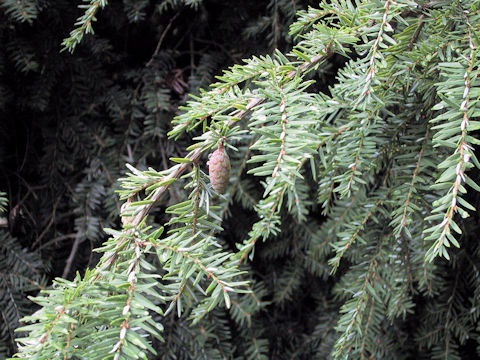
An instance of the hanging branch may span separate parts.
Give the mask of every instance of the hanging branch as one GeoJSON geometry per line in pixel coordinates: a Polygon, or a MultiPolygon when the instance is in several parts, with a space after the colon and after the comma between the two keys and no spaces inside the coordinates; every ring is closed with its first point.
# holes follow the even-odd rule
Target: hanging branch
{"type": "Polygon", "coordinates": [[[89,4],[77,6],[81,9],[86,9],[83,15],[76,20],[75,24],[76,28],[70,32],[69,37],[63,40],[62,45],[64,47],[63,50],[67,50],[72,53],[75,49],[77,45],[81,42],[85,34],[92,34],[94,33],[92,25],[92,22],[96,21],[95,15],[100,8],[104,8],[107,4],[109,0],[81,0],[84,2],[89,4]]]}

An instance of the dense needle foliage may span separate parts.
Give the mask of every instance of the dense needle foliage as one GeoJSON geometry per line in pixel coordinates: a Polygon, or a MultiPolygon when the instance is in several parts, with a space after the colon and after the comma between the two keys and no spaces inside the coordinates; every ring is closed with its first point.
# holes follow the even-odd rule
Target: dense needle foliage
{"type": "Polygon", "coordinates": [[[480,86],[479,71],[480,8],[477,1],[331,1],[313,5],[305,1],[235,2],[188,0],[109,2],[102,0],[85,1],[79,10],[67,1],[3,0],[0,4],[0,106],[2,138],[0,149],[3,172],[0,210],[7,210],[0,224],[0,354],[25,359],[459,359],[480,357],[480,249],[478,243],[480,192],[478,148],[480,86]],[[208,155],[223,143],[231,161],[230,182],[224,194],[215,193],[206,174],[208,155]],[[213,77],[230,66],[212,85],[213,77]]]}

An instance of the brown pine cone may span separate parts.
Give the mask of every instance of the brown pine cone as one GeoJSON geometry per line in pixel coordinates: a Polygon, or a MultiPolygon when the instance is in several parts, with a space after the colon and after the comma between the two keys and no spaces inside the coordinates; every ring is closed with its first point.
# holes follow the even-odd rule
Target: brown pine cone
{"type": "Polygon", "coordinates": [[[209,176],[211,185],[214,190],[220,194],[224,193],[227,187],[229,181],[230,165],[230,161],[228,155],[224,149],[223,141],[218,144],[218,149],[211,154],[210,155],[207,164],[209,167],[209,176]]]}

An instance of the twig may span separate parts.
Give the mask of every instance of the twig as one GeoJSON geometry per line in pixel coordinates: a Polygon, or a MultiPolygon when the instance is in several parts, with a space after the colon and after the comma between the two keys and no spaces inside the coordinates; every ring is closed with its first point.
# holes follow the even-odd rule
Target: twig
{"type": "Polygon", "coordinates": [[[282,100],[280,104],[280,110],[282,114],[281,117],[282,131],[280,137],[281,142],[280,151],[277,159],[277,163],[272,173],[272,178],[275,178],[280,168],[282,161],[283,163],[283,158],[286,154],[285,149],[285,139],[287,131],[287,126],[288,120],[285,108],[285,101],[282,97],[282,100]]]}
{"type": "Polygon", "coordinates": [[[232,60],[234,64],[237,63],[238,63],[238,59],[235,58],[225,47],[218,43],[214,41],[210,40],[201,39],[195,38],[197,39],[193,39],[198,42],[212,45],[217,47],[223,52],[232,60]]]}
{"type": "Polygon", "coordinates": [[[40,235],[34,242],[31,246],[31,249],[35,248],[35,247],[42,239],[46,234],[50,228],[53,224],[55,220],[55,218],[56,210],[60,201],[62,197],[60,196],[59,196],[56,201],[53,207],[52,213],[49,221],[47,225],[40,235]]]}
{"type": "Polygon", "coordinates": [[[69,256],[67,260],[66,259],[66,263],[62,276],[64,278],[66,278],[70,272],[73,261],[74,258],[78,250],[78,249],[80,242],[80,238],[78,237],[76,237],[74,242],[69,256]]]}
{"type": "Polygon", "coordinates": [[[196,66],[195,68],[194,46],[194,40],[190,33],[189,42],[189,46],[190,64],[190,76],[193,77],[196,66]]]}
{"type": "MultiPolygon", "coordinates": [[[[166,156],[164,144],[162,141],[159,145],[161,157],[162,159],[162,165],[165,171],[166,170],[168,169],[167,157],[166,156]]],[[[171,197],[176,198],[174,199],[178,202],[180,202],[180,200],[178,194],[170,188],[169,187],[169,192],[171,197]]]]}
{"type": "Polygon", "coordinates": [[[194,236],[196,235],[197,227],[198,215],[198,211],[200,203],[200,191],[201,193],[200,177],[199,168],[197,163],[195,163],[194,167],[195,171],[196,183],[196,188],[194,204],[193,212],[192,229],[192,235],[194,236]]]}
{"type": "Polygon", "coordinates": [[[417,28],[409,44],[409,49],[412,50],[413,46],[418,38],[419,35],[425,23],[424,24],[423,20],[425,16],[423,13],[419,18],[417,28]]]}
{"type": "Polygon", "coordinates": [[[168,31],[172,25],[173,21],[180,15],[181,11],[179,11],[171,18],[168,24],[162,33],[160,37],[155,50],[151,58],[146,65],[146,67],[150,67],[153,62],[154,59],[158,54],[160,50],[161,45],[168,31]]]}
{"type": "Polygon", "coordinates": [[[59,241],[62,241],[67,239],[71,239],[75,238],[77,234],[75,233],[69,233],[71,234],[62,235],[52,239],[45,243],[39,246],[37,250],[39,251],[48,246],[59,241]]]}

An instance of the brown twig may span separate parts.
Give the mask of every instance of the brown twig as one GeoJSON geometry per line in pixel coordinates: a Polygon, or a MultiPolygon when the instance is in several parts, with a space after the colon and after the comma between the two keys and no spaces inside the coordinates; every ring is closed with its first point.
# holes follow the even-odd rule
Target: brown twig
{"type": "Polygon", "coordinates": [[[194,41],[192,36],[190,33],[189,40],[189,46],[190,64],[190,76],[193,77],[196,66],[195,65],[195,60],[194,51],[195,53],[194,46],[194,41]]]}
{"type": "Polygon", "coordinates": [[[179,11],[171,18],[168,24],[162,33],[160,37],[155,50],[150,60],[147,62],[146,67],[150,67],[154,60],[154,59],[158,54],[160,50],[161,45],[168,31],[171,27],[174,20],[180,15],[181,11],[179,11]]]}
{"type": "Polygon", "coordinates": [[[40,235],[39,236],[34,242],[31,246],[31,249],[35,248],[35,247],[42,239],[46,234],[55,221],[56,217],[55,219],[56,210],[62,197],[60,196],[59,196],[56,201],[53,207],[52,213],[49,221],[47,225],[40,235]]]}
{"type": "Polygon", "coordinates": [[[39,246],[37,250],[41,250],[46,247],[51,245],[59,241],[62,241],[68,239],[73,239],[75,238],[77,234],[75,233],[72,233],[68,234],[62,235],[52,239],[45,243],[39,246]]]}
{"type": "Polygon", "coordinates": [[[234,64],[239,62],[239,60],[234,57],[225,47],[220,44],[216,42],[211,40],[208,40],[196,38],[194,40],[197,42],[213,45],[213,46],[217,47],[223,52],[232,60],[234,64]]]}
{"type": "Polygon", "coordinates": [[[282,100],[280,104],[281,118],[282,131],[280,137],[281,144],[280,145],[280,150],[279,154],[277,158],[277,163],[272,173],[272,178],[275,178],[278,172],[283,161],[283,157],[286,155],[285,148],[285,139],[287,132],[287,126],[288,120],[285,107],[285,101],[282,97],[282,100]]]}
{"type": "Polygon", "coordinates": [[[64,278],[66,278],[70,272],[73,261],[74,258],[78,250],[78,249],[80,242],[80,238],[78,237],[76,237],[74,242],[69,256],[67,260],[66,259],[66,263],[62,276],[64,278]]]}
{"type": "Polygon", "coordinates": [[[192,227],[192,236],[196,235],[197,230],[198,212],[199,207],[200,203],[200,194],[201,190],[200,181],[200,177],[199,168],[197,163],[195,163],[195,167],[194,167],[196,175],[196,188],[194,204],[193,212],[192,227]]]}
{"type": "MultiPolygon", "coordinates": [[[[165,150],[164,144],[162,141],[160,144],[160,152],[162,160],[162,165],[164,169],[165,170],[169,169],[168,168],[167,158],[165,150]]],[[[175,199],[175,201],[180,202],[180,200],[178,194],[171,188],[169,188],[169,192],[171,197],[175,199]]]]}
{"type": "Polygon", "coordinates": [[[409,47],[410,51],[413,47],[413,46],[418,38],[419,35],[425,23],[424,24],[423,20],[425,16],[423,13],[419,18],[418,21],[417,28],[409,44],[409,47]]]}

